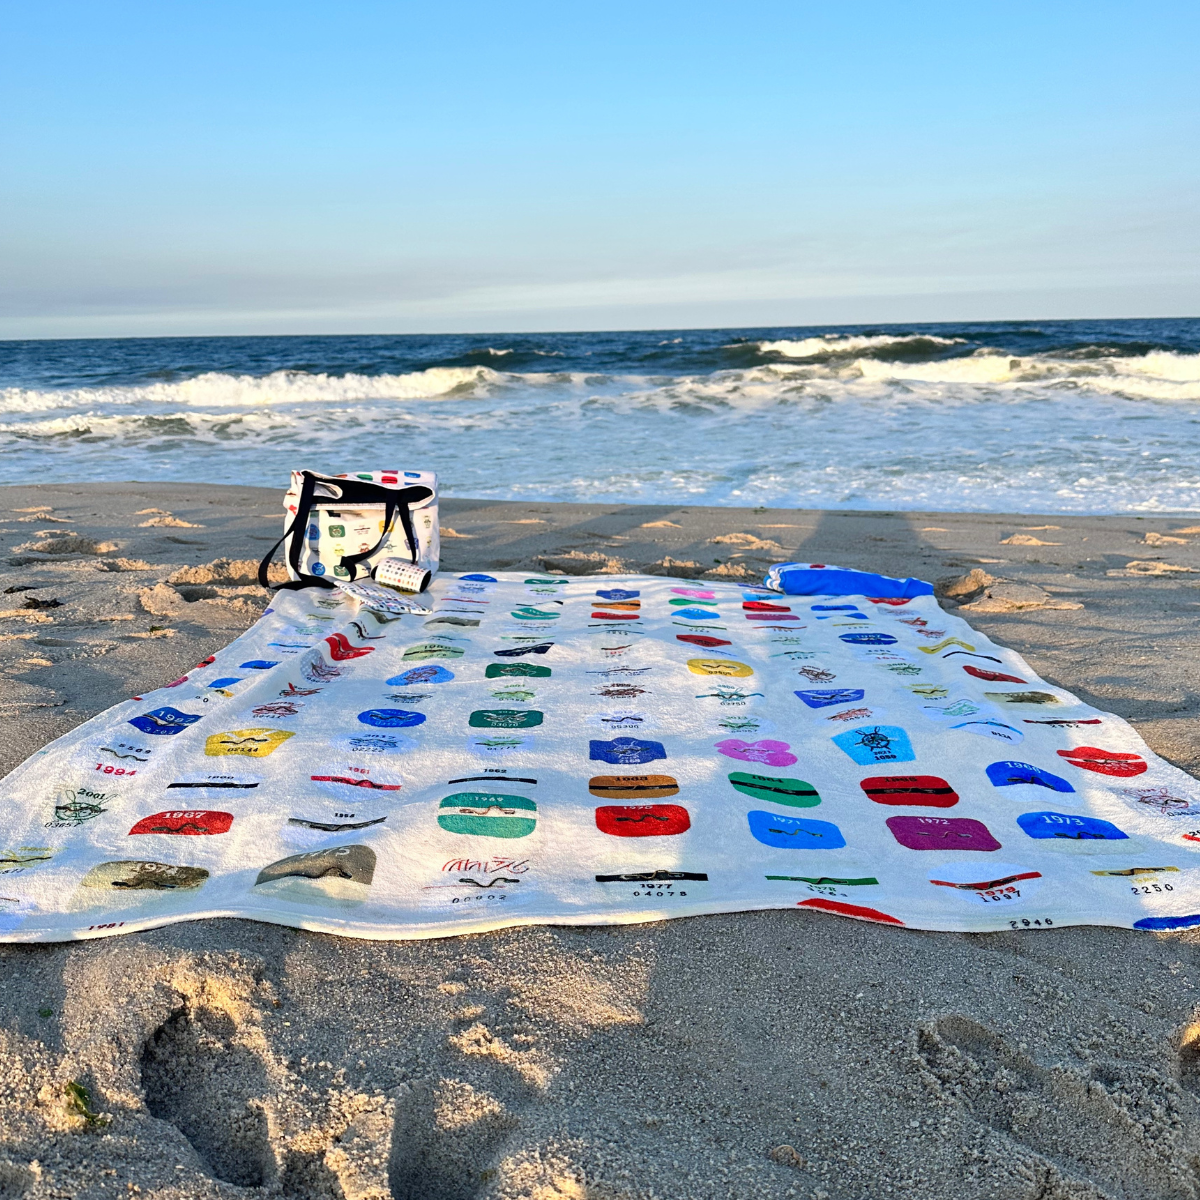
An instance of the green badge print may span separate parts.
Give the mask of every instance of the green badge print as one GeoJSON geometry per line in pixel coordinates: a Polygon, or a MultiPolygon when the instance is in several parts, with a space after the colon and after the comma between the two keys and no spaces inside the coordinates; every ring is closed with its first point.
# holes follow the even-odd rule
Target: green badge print
{"type": "Polygon", "coordinates": [[[465,792],[449,795],[440,802],[437,821],[440,827],[449,833],[512,839],[528,836],[536,827],[537,802],[525,797],[481,792],[465,792]]]}
{"type": "Polygon", "coordinates": [[[731,784],[737,791],[754,799],[792,807],[812,807],[821,804],[821,797],[812,784],[798,779],[773,777],[744,772],[732,772],[728,777],[731,784]]]}
{"type": "Polygon", "coordinates": [[[562,614],[552,611],[548,611],[532,606],[519,606],[510,613],[515,618],[521,620],[549,620],[558,619],[562,614]]]}
{"type": "Polygon", "coordinates": [[[495,710],[477,710],[471,713],[469,719],[469,727],[476,728],[526,729],[541,726],[543,719],[543,713],[536,710],[493,709],[495,710]]]}
{"type": "Polygon", "coordinates": [[[419,661],[434,658],[461,658],[464,652],[462,648],[446,646],[436,643],[420,643],[405,649],[401,658],[406,661],[419,661]]]}
{"type": "Polygon", "coordinates": [[[487,665],[485,672],[485,678],[490,679],[505,677],[549,678],[552,673],[551,668],[530,662],[514,662],[512,663],[491,663],[487,665]]]}

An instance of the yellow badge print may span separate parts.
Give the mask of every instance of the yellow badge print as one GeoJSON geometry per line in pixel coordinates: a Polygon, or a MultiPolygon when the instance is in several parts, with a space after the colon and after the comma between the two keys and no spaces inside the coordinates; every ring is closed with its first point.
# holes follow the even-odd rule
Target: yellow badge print
{"type": "Polygon", "coordinates": [[[294,735],[293,731],[277,730],[265,728],[250,728],[219,733],[207,737],[205,745],[205,753],[210,756],[233,755],[241,755],[260,758],[266,757],[294,735]]]}
{"type": "Polygon", "coordinates": [[[748,665],[740,662],[717,659],[692,659],[687,661],[688,669],[693,673],[710,676],[739,677],[744,677],[754,674],[753,669],[748,665]]]}

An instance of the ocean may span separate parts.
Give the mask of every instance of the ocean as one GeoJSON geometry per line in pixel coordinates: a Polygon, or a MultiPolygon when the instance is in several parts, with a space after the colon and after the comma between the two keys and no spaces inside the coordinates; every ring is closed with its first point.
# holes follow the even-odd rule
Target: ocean
{"type": "Polygon", "coordinates": [[[536,500],[1052,513],[1191,513],[1200,511],[1200,319],[1158,319],[534,334],[165,338],[0,342],[0,482],[154,480],[248,483],[283,488],[293,467],[331,472],[414,467],[437,470],[445,495],[536,500]]]}

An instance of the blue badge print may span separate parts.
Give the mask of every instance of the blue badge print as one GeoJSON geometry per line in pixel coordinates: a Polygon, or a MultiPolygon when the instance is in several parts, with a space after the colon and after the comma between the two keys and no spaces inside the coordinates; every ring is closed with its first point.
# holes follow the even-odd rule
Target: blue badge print
{"type": "Polygon", "coordinates": [[[426,715],[419,712],[397,709],[372,709],[358,714],[358,721],[364,724],[384,728],[405,728],[420,725],[426,721],[426,715]]]}
{"type": "Polygon", "coordinates": [[[325,573],[325,566],[318,561],[313,563],[311,567],[311,573],[318,576],[323,576],[325,573]]]}
{"type": "Polygon", "coordinates": [[[757,810],[747,813],[750,830],[755,839],[764,844],[775,848],[808,850],[819,849],[831,850],[845,847],[846,842],[839,828],[833,823],[817,820],[785,816],[757,810]]]}
{"type": "Polygon", "coordinates": [[[611,601],[621,601],[636,598],[640,596],[640,591],[615,588],[613,589],[599,590],[595,593],[599,598],[611,601]]]}
{"type": "Polygon", "coordinates": [[[1016,743],[1023,740],[1024,734],[1020,731],[999,721],[990,720],[974,720],[951,726],[951,730],[959,730],[982,736],[990,737],[1010,743],[1016,743]]]}
{"type": "Polygon", "coordinates": [[[1144,918],[1135,922],[1131,928],[1142,930],[1157,931],[1165,931],[1177,929],[1190,928],[1200,925],[1200,914],[1171,917],[1169,916],[1144,918]]]}
{"type": "Polygon", "coordinates": [[[874,633],[863,632],[839,635],[841,641],[857,645],[888,645],[897,643],[897,638],[892,635],[884,633],[874,633]]]}
{"type": "Polygon", "coordinates": [[[836,612],[859,611],[857,606],[852,604],[833,605],[825,604],[816,604],[811,606],[811,611],[818,612],[836,612]]]}
{"type": "Polygon", "coordinates": [[[498,581],[493,577],[489,575],[475,573],[477,574],[468,574],[457,578],[461,580],[476,582],[494,583],[498,581]]]}
{"type": "Polygon", "coordinates": [[[162,707],[131,719],[127,722],[144,733],[156,735],[175,735],[202,718],[199,715],[185,714],[171,707],[162,707]]]}
{"type": "Polygon", "coordinates": [[[629,737],[620,737],[609,741],[593,740],[589,742],[589,759],[620,765],[638,765],[667,757],[663,744],[655,741],[642,740],[629,737]]]}
{"type": "Polygon", "coordinates": [[[267,670],[278,665],[277,661],[254,659],[243,663],[239,665],[239,669],[267,670]]]}
{"type": "Polygon", "coordinates": [[[239,677],[224,677],[208,682],[207,686],[211,688],[227,688],[242,681],[239,677]]]}
{"type": "Polygon", "coordinates": [[[385,681],[387,686],[398,686],[407,687],[428,684],[438,684],[452,681],[455,677],[454,673],[441,666],[434,664],[423,666],[410,669],[385,681]]]}
{"type": "Polygon", "coordinates": [[[1109,822],[1093,817],[1072,815],[1046,811],[1026,813],[1017,818],[1017,823],[1028,836],[1037,839],[1093,840],[1118,840],[1127,839],[1127,835],[1109,822]]]}
{"type": "Polygon", "coordinates": [[[993,786],[999,787],[1017,784],[1033,784],[1059,792],[1067,793],[1075,790],[1068,781],[1045,770],[1026,763],[1011,761],[1001,761],[989,765],[986,769],[988,777],[993,786]]]}
{"type": "Polygon", "coordinates": [[[795,695],[801,699],[807,706],[814,709],[851,702],[861,701],[864,697],[864,689],[809,689],[796,691],[795,695]]]}
{"type": "Polygon", "coordinates": [[[672,617],[681,617],[690,620],[701,620],[710,621],[720,614],[714,609],[689,608],[676,608],[671,614],[672,617]]]}
{"type": "Polygon", "coordinates": [[[869,725],[846,731],[832,738],[834,743],[860,765],[873,765],[878,763],[912,761],[915,756],[907,733],[901,727],[878,725],[869,725]]]}

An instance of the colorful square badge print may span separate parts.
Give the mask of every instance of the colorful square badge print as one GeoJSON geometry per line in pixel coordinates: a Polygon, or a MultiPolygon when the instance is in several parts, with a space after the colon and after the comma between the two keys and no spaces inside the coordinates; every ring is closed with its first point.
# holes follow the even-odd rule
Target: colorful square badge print
{"type": "Polygon", "coordinates": [[[607,924],[770,908],[800,909],[925,930],[988,932],[1093,924],[1164,931],[1200,925],[1200,784],[1155,756],[1125,721],[1086,705],[923,595],[847,595],[836,574],[804,594],[640,576],[555,577],[479,572],[437,579],[425,613],[381,613],[342,593],[311,589],[281,593],[254,627],[180,678],[121,703],[44,748],[8,778],[0,854],[0,940],[35,942],[97,937],[202,917],[234,916],[366,938],[422,938],[533,923],[607,924]]]}

